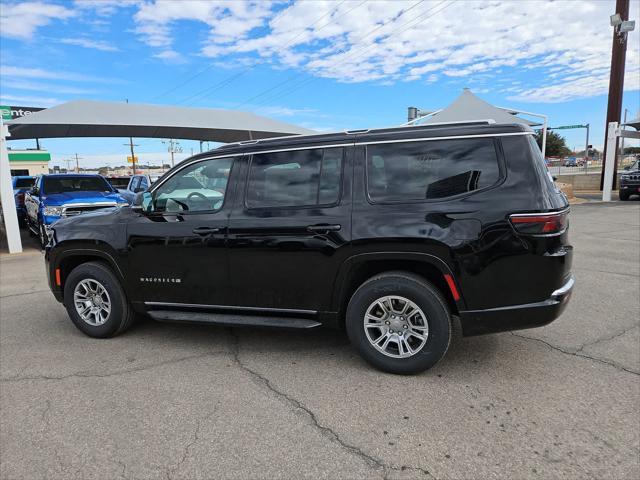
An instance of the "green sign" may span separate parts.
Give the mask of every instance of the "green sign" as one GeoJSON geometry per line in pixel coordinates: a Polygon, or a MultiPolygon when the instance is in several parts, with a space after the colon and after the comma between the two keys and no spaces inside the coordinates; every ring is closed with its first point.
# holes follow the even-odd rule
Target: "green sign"
{"type": "Polygon", "coordinates": [[[582,128],[586,128],[586,125],[568,125],[566,126],[562,126],[550,128],[551,130],[556,129],[571,129],[582,128]]]}
{"type": "Polygon", "coordinates": [[[1,115],[3,121],[7,121],[27,116],[33,113],[43,110],[43,108],[33,107],[7,106],[0,106],[1,115]]]}

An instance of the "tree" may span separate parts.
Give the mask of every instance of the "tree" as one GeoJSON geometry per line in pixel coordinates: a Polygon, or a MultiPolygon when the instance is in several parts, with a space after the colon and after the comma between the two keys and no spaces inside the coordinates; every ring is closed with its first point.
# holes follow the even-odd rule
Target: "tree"
{"type": "Polygon", "coordinates": [[[624,153],[625,155],[632,154],[636,154],[640,153],[640,147],[625,147],[624,149],[624,153]]]}
{"type": "MultiPolygon", "coordinates": [[[[547,130],[546,149],[546,156],[561,157],[569,155],[571,151],[567,146],[564,138],[558,134],[550,130],[547,130]]],[[[538,130],[536,134],[536,141],[541,149],[542,147],[542,130],[538,130]]]]}

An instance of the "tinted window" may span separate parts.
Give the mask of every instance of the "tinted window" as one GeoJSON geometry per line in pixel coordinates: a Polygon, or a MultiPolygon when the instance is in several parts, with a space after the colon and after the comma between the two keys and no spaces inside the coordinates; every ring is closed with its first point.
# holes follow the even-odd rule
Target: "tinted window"
{"type": "Polygon", "coordinates": [[[233,163],[233,158],[227,158],[204,161],[191,165],[179,171],[153,192],[154,211],[179,212],[210,211],[220,209],[223,205],[228,177],[233,163]]]}
{"type": "Polygon", "coordinates": [[[53,194],[80,191],[96,191],[111,192],[113,191],[110,185],[102,177],[96,176],[62,176],[58,177],[43,177],[42,189],[45,194],[53,194]]]}
{"type": "Polygon", "coordinates": [[[108,179],[109,183],[115,188],[121,189],[125,189],[129,186],[130,179],[129,177],[112,177],[108,179]]]}
{"type": "Polygon", "coordinates": [[[493,140],[489,138],[477,139],[439,140],[419,142],[372,145],[367,146],[367,164],[368,192],[371,199],[380,202],[437,199],[461,194],[494,185],[500,178],[498,161],[493,140]]]}
{"type": "Polygon", "coordinates": [[[31,188],[34,184],[35,178],[31,177],[32,178],[20,178],[16,179],[15,187],[18,188],[31,188]]]}
{"type": "Polygon", "coordinates": [[[316,149],[260,154],[254,155],[251,164],[246,200],[247,206],[251,208],[270,207],[287,207],[325,205],[337,202],[339,197],[342,166],[343,148],[333,148],[331,149],[316,149]]]}

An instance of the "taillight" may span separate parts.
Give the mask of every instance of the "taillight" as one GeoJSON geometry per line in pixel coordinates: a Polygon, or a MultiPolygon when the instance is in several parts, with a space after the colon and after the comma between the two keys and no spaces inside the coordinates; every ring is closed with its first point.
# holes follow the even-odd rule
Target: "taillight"
{"type": "Polygon", "coordinates": [[[518,233],[545,235],[562,233],[567,227],[569,209],[560,212],[525,214],[514,214],[509,217],[512,224],[518,233]]]}

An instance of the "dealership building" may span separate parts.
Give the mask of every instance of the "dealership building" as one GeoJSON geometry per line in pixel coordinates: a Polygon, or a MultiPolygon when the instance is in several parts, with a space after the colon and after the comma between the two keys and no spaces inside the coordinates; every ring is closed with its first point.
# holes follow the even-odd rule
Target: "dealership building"
{"type": "Polygon", "coordinates": [[[44,150],[8,150],[8,156],[11,176],[24,176],[28,175],[32,176],[49,173],[49,163],[51,159],[51,156],[49,152],[44,150]]]}

